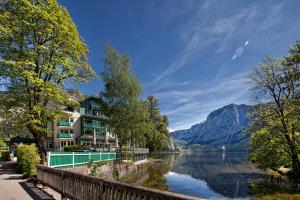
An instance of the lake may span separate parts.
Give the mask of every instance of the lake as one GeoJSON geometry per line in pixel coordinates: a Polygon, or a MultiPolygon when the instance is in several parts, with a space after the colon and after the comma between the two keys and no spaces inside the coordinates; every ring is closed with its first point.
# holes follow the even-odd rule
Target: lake
{"type": "Polygon", "coordinates": [[[155,188],[188,195],[210,199],[249,199],[250,196],[261,194],[272,194],[275,192],[295,192],[295,186],[284,183],[284,184],[273,184],[279,180],[273,178],[267,173],[256,168],[247,158],[248,157],[247,153],[220,153],[207,153],[187,154],[160,156],[156,157],[162,160],[146,167],[142,167],[134,174],[135,179],[125,181],[132,184],[155,188]],[[282,189],[283,185],[287,188],[282,189]]]}

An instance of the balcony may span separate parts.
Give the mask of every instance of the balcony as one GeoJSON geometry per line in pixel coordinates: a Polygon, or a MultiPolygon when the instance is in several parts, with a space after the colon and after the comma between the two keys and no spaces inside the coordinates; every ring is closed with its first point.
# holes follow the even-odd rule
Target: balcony
{"type": "Polygon", "coordinates": [[[82,125],[86,128],[92,128],[99,129],[104,127],[100,125],[102,124],[100,124],[86,123],[82,125]]]}
{"type": "Polygon", "coordinates": [[[57,136],[57,138],[72,138],[73,134],[69,133],[58,133],[57,136]]]}
{"type": "Polygon", "coordinates": [[[47,137],[52,138],[54,134],[52,133],[54,132],[47,132],[47,137]]]}
{"type": "Polygon", "coordinates": [[[64,121],[60,120],[59,122],[58,120],[57,126],[65,126],[70,127],[71,125],[71,123],[67,121],[64,121]]]}

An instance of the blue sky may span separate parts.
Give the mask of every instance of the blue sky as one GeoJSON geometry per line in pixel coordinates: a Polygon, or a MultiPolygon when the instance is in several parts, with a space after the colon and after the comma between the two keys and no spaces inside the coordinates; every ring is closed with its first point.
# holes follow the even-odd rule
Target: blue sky
{"type": "MultiPolygon", "coordinates": [[[[128,53],[131,57],[133,71],[138,77],[144,89],[143,98],[153,94],[159,98],[162,113],[168,115],[171,129],[182,129],[205,120],[209,112],[231,103],[251,103],[248,88],[248,83],[247,75],[253,66],[257,65],[265,55],[283,56],[287,51],[288,46],[300,38],[300,4],[298,0],[279,1],[275,0],[254,1],[238,0],[138,0],[79,0],[75,1],[65,0],[58,1],[67,8],[78,28],[80,34],[89,46],[90,50],[90,62],[97,73],[103,69],[102,61],[104,44],[109,40],[115,48],[124,53],[128,53]]],[[[80,86],[81,91],[90,94],[98,94],[103,88],[101,80],[96,80],[90,83],[80,86]]]]}

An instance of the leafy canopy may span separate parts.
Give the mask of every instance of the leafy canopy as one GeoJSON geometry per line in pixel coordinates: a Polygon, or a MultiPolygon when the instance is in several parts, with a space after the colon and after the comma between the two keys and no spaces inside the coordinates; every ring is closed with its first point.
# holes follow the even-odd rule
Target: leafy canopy
{"type": "Polygon", "coordinates": [[[6,87],[7,93],[0,98],[3,105],[2,109],[7,118],[10,116],[18,116],[19,120],[14,119],[28,128],[37,141],[39,149],[41,148],[41,142],[47,131],[44,125],[49,120],[62,115],[60,105],[74,105],[75,103],[69,99],[65,92],[65,88],[68,83],[88,81],[96,75],[88,63],[88,47],[78,34],[77,29],[66,9],[60,5],[54,0],[42,1],[44,0],[8,0],[0,5],[0,78],[6,87]]]}
{"type": "Polygon", "coordinates": [[[252,70],[250,76],[252,83],[252,90],[254,98],[258,104],[252,112],[252,122],[249,129],[252,134],[251,139],[252,150],[251,155],[251,159],[255,161],[263,168],[271,168],[276,170],[282,166],[291,167],[298,176],[300,175],[300,164],[299,160],[300,150],[300,68],[300,44],[298,40],[291,48],[287,56],[282,59],[278,59],[274,57],[266,57],[262,64],[252,70]]]}
{"type": "Polygon", "coordinates": [[[108,110],[106,113],[109,115],[112,128],[113,126],[118,137],[120,146],[127,145],[143,147],[147,147],[151,150],[158,150],[165,146],[168,138],[167,122],[167,118],[160,115],[158,101],[154,96],[152,101],[142,101],[139,97],[142,91],[142,88],[136,76],[132,73],[131,68],[130,60],[127,55],[123,55],[113,48],[111,44],[107,44],[105,51],[104,64],[105,68],[101,75],[104,82],[104,90],[101,94],[103,100],[107,105],[108,110]],[[159,132],[165,132],[162,134],[159,132]]]}

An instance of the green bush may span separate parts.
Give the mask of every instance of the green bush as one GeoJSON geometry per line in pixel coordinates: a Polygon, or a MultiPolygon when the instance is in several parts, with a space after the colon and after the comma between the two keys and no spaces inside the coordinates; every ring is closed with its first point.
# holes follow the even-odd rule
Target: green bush
{"type": "Polygon", "coordinates": [[[65,146],[64,148],[64,151],[69,152],[75,151],[79,151],[83,150],[83,147],[80,145],[73,145],[69,146],[65,146]]]}
{"type": "Polygon", "coordinates": [[[17,149],[17,168],[19,172],[24,174],[27,177],[29,177],[35,174],[36,172],[36,164],[38,164],[40,160],[35,145],[20,145],[17,149]]]}
{"type": "Polygon", "coordinates": [[[122,159],[125,160],[133,160],[133,153],[131,152],[122,152],[122,159]]]}
{"type": "Polygon", "coordinates": [[[5,161],[6,159],[6,161],[10,159],[10,151],[8,150],[1,150],[0,153],[0,157],[2,157],[5,161]]]}
{"type": "Polygon", "coordinates": [[[0,138],[0,149],[3,149],[5,146],[5,144],[2,138],[0,138]]]}

